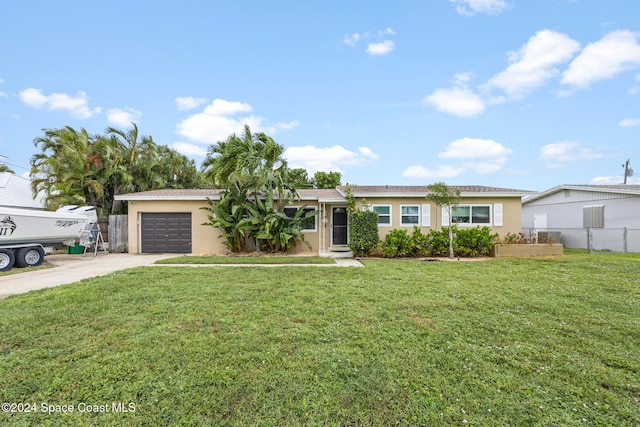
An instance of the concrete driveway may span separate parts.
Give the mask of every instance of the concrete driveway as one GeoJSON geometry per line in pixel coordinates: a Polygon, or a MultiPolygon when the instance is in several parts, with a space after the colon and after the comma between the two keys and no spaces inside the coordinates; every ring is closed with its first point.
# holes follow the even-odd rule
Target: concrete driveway
{"type": "Polygon", "coordinates": [[[46,256],[45,261],[55,267],[31,271],[26,271],[6,276],[0,278],[0,298],[39,289],[53,287],[111,273],[115,271],[134,267],[150,265],[158,260],[177,256],[173,254],[140,254],[142,255],[114,253],[106,255],[99,253],[95,258],[92,254],[80,255],[59,254],[46,256]]]}

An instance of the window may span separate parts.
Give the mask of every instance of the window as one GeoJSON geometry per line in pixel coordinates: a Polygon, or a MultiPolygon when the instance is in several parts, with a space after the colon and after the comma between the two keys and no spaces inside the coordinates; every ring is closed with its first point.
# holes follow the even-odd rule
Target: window
{"type": "Polygon", "coordinates": [[[491,224],[491,207],[488,205],[459,205],[453,209],[452,216],[452,222],[459,224],[491,224]]]}
{"type": "MultiPolygon", "coordinates": [[[[316,215],[309,218],[304,221],[303,229],[309,231],[316,231],[316,219],[317,215],[316,215]]],[[[291,207],[285,207],[284,212],[289,218],[293,218],[298,209],[302,207],[291,207]]],[[[312,212],[316,211],[316,207],[305,207],[304,210],[305,214],[308,212],[312,212]]]]}
{"type": "Polygon", "coordinates": [[[401,205],[400,225],[420,225],[420,205],[401,205]]]}
{"type": "Polygon", "coordinates": [[[378,225],[387,226],[391,226],[392,222],[391,221],[391,205],[372,205],[372,210],[378,213],[378,225]]]}

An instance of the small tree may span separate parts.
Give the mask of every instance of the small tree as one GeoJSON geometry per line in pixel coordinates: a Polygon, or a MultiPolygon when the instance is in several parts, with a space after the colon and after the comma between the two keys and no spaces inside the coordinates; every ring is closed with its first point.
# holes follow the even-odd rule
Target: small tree
{"type": "Polygon", "coordinates": [[[445,208],[448,213],[449,249],[449,258],[454,259],[453,246],[453,239],[452,216],[453,211],[460,201],[460,191],[447,186],[444,182],[437,182],[427,186],[428,193],[426,199],[436,204],[437,206],[445,208]]]}
{"type": "Polygon", "coordinates": [[[313,183],[315,188],[322,189],[332,189],[340,185],[341,177],[341,173],[333,171],[331,172],[318,171],[314,174],[313,183]]]}

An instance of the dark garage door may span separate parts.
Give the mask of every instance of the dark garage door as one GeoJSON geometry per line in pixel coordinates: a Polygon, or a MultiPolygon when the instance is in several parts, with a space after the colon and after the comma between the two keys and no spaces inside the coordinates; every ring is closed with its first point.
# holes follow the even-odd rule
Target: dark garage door
{"type": "Polygon", "coordinates": [[[141,253],[191,253],[191,213],[142,213],[141,218],[141,253]]]}

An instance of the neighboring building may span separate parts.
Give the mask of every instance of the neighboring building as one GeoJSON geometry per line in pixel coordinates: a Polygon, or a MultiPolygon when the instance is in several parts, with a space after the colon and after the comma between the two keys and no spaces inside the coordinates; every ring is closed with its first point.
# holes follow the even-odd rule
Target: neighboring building
{"type": "Polygon", "coordinates": [[[582,248],[605,249],[620,252],[640,252],[640,185],[561,185],[524,199],[522,205],[522,227],[525,234],[533,234],[543,232],[553,235],[559,236],[561,243],[568,247],[582,248]]]}
{"type": "Polygon", "coordinates": [[[45,209],[43,197],[34,197],[30,180],[19,176],[9,172],[0,172],[0,207],[13,207],[43,210],[45,209]]]}
{"type": "MultiPolygon", "coordinates": [[[[218,200],[220,190],[159,190],[115,196],[117,200],[128,201],[129,253],[149,253],[158,252],[205,254],[228,253],[218,230],[210,226],[204,226],[209,212],[201,208],[208,206],[207,199],[218,200]]],[[[350,189],[359,207],[363,198],[370,207],[379,213],[380,238],[384,239],[387,232],[395,228],[405,228],[410,231],[418,225],[424,233],[448,224],[447,213],[426,199],[426,186],[354,186],[350,189]]],[[[335,189],[321,189],[299,190],[300,200],[285,208],[285,212],[307,205],[307,209],[321,211],[305,231],[305,239],[312,245],[310,250],[304,245],[296,245],[296,252],[328,255],[334,251],[344,251],[348,243],[348,225],[346,187],[341,185],[335,189]]],[[[461,226],[487,226],[501,235],[520,232],[522,215],[521,208],[522,197],[533,193],[519,190],[476,186],[460,186],[455,188],[461,192],[461,202],[454,214],[454,220],[461,226]]]]}

